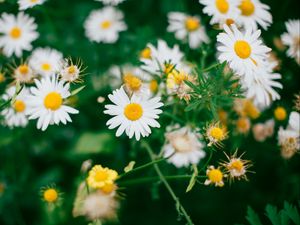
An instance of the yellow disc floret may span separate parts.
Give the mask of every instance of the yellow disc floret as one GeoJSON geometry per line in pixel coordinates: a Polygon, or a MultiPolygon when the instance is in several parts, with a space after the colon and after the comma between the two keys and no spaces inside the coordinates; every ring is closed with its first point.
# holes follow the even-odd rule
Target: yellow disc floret
{"type": "Polygon", "coordinates": [[[150,81],[149,88],[152,93],[156,93],[158,89],[158,82],[154,79],[150,81]]]}
{"type": "Polygon", "coordinates": [[[216,169],[214,168],[210,170],[207,173],[208,179],[213,183],[218,183],[222,181],[223,179],[223,174],[221,170],[220,169],[216,169]]]}
{"type": "Polygon", "coordinates": [[[14,104],[14,108],[16,112],[20,112],[19,113],[24,111],[26,107],[25,103],[23,102],[25,101],[20,100],[16,100],[14,104]]]}
{"type": "Polygon", "coordinates": [[[29,71],[29,67],[28,66],[24,64],[25,65],[20,65],[18,68],[19,72],[24,75],[28,74],[29,71]]]}
{"type": "Polygon", "coordinates": [[[287,114],[286,110],[282,107],[277,107],[274,112],[274,117],[275,115],[276,120],[282,121],[286,119],[287,115],[287,114]]]}
{"type": "Polygon", "coordinates": [[[200,27],[200,23],[198,19],[193,17],[188,17],[185,22],[185,26],[187,30],[191,32],[196,30],[200,27]]]}
{"type": "Polygon", "coordinates": [[[237,41],[236,41],[234,46],[234,50],[237,56],[238,56],[243,59],[248,59],[251,54],[251,47],[248,42],[247,42],[243,40],[239,40],[237,41]]]}
{"type": "Polygon", "coordinates": [[[151,49],[148,47],[146,47],[146,48],[142,50],[140,54],[140,58],[149,59],[151,59],[151,49]]]}
{"type": "Polygon", "coordinates": [[[48,188],[50,189],[46,189],[43,194],[43,196],[44,200],[48,202],[48,203],[52,203],[56,201],[58,198],[58,192],[53,188],[48,188]]]}
{"type": "Polygon", "coordinates": [[[140,78],[139,80],[139,78],[135,76],[130,73],[123,75],[123,80],[127,87],[132,91],[138,91],[142,85],[142,82],[140,78]]]}
{"type": "Polygon", "coordinates": [[[49,93],[48,93],[44,99],[44,105],[47,109],[54,110],[54,111],[60,108],[62,104],[63,100],[61,95],[59,93],[55,92],[51,92],[49,93]]]}
{"type": "Polygon", "coordinates": [[[46,71],[50,71],[51,69],[51,65],[48,63],[43,63],[41,66],[42,70],[46,71]]]}
{"type": "Polygon", "coordinates": [[[22,34],[22,32],[20,28],[18,27],[13,27],[10,32],[9,34],[11,38],[16,39],[20,38],[22,34]]]}
{"type": "Polygon", "coordinates": [[[250,16],[254,13],[255,9],[255,7],[253,3],[252,4],[251,0],[242,0],[241,5],[240,3],[239,7],[241,11],[241,14],[245,16],[250,16]]]}
{"type": "Polygon", "coordinates": [[[105,187],[105,185],[109,184],[113,184],[116,179],[118,175],[118,173],[114,170],[112,170],[108,168],[104,168],[100,165],[95,165],[89,172],[88,179],[87,177],[87,182],[89,186],[96,189],[105,187]]]}
{"type": "Polygon", "coordinates": [[[124,114],[128,120],[135,121],[141,118],[143,114],[143,110],[141,105],[136,103],[131,103],[127,105],[124,110],[124,114]]]}
{"type": "Polygon", "coordinates": [[[214,139],[218,141],[222,140],[224,138],[224,134],[223,130],[219,127],[212,127],[209,132],[209,135],[214,139]]]}
{"type": "Polygon", "coordinates": [[[107,20],[106,20],[102,22],[100,26],[101,26],[102,29],[106,29],[110,28],[112,24],[111,21],[107,20]]]}
{"type": "Polygon", "coordinates": [[[220,13],[224,14],[228,12],[229,8],[229,2],[228,4],[227,0],[216,0],[215,2],[216,6],[220,13]]]}

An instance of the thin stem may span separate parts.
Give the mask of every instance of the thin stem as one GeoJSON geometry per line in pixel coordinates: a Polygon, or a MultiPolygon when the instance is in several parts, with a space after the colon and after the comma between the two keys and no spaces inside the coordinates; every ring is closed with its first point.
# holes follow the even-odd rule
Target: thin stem
{"type": "Polygon", "coordinates": [[[214,64],[204,69],[202,69],[202,72],[206,72],[214,68],[220,66],[218,65],[222,65],[219,63],[215,63],[217,64],[214,64]]]}
{"type": "MultiPolygon", "coordinates": [[[[161,171],[158,165],[156,164],[157,163],[153,164],[155,170],[159,177],[159,178],[165,186],[168,191],[175,202],[176,203],[176,207],[179,213],[182,213],[186,220],[188,225],[192,225],[194,224],[184,208],[180,202],[179,198],[176,195],[169,184],[164,176],[161,171]]],[[[145,142],[143,142],[143,144],[147,151],[152,161],[155,161],[155,155],[152,150],[150,146],[145,142]]]]}
{"type": "Polygon", "coordinates": [[[118,180],[119,180],[128,175],[129,175],[134,172],[141,170],[154,164],[157,163],[161,162],[166,160],[166,158],[163,158],[153,161],[150,162],[142,165],[133,169],[130,171],[126,173],[124,173],[120,175],[119,174],[118,180]]]}

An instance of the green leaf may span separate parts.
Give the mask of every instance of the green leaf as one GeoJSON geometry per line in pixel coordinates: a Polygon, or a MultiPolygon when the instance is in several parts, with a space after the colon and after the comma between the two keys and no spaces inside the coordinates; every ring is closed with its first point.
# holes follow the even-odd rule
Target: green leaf
{"type": "Polygon", "coordinates": [[[74,153],[79,154],[83,154],[100,153],[112,153],[116,146],[116,141],[114,140],[114,136],[110,133],[106,131],[102,131],[100,132],[88,132],[81,134],[81,135],[78,139],[77,143],[75,145],[74,149],[74,153]]]}
{"type": "Polygon", "coordinates": [[[76,89],[71,92],[71,96],[73,96],[77,94],[81,91],[87,86],[84,85],[76,89]]]}
{"type": "Polygon", "coordinates": [[[265,211],[266,211],[266,215],[272,223],[274,225],[281,225],[280,215],[278,213],[277,208],[276,206],[268,205],[267,204],[265,211]]]}
{"type": "Polygon", "coordinates": [[[248,222],[252,225],[262,225],[262,224],[256,212],[249,206],[248,206],[247,210],[247,214],[246,218],[248,222]]]}
{"type": "Polygon", "coordinates": [[[132,170],[136,162],[134,161],[130,161],[128,165],[124,168],[124,172],[126,173],[132,170]]]}
{"type": "Polygon", "coordinates": [[[190,111],[194,109],[198,106],[200,102],[196,100],[196,101],[189,103],[189,104],[185,109],[186,112],[190,111]]]}
{"type": "Polygon", "coordinates": [[[300,216],[298,211],[296,207],[292,205],[287,202],[284,202],[284,208],[285,212],[289,217],[296,225],[300,225],[300,216]]]}
{"type": "Polygon", "coordinates": [[[191,191],[195,184],[197,179],[198,174],[198,170],[197,165],[193,164],[193,166],[192,166],[194,171],[192,176],[189,182],[189,184],[186,190],[186,192],[187,192],[191,191]]]}
{"type": "Polygon", "coordinates": [[[289,221],[290,221],[289,217],[283,209],[282,211],[281,209],[280,214],[281,225],[289,225],[289,221]]]}

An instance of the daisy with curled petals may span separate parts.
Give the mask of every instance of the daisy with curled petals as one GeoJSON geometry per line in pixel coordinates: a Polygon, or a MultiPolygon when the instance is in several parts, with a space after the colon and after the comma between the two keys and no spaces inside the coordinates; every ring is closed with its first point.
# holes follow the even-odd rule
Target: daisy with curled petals
{"type": "Polygon", "coordinates": [[[23,83],[27,83],[31,82],[34,76],[33,70],[30,67],[27,63],[24,63],[18,66],[18,67],[14,69],[13,74],[14,79],[18,82],[23,83]]]}
{"type": "Polygon", "coordinates": [[[206,171],[207,178],[204,183],[204,185],[209,185],[211,184],[216,186],[217,187],[223,187],[224,185],[224,183],[223,178],[226,177],[226,174],[223,173],[220,169],[221,168],[216,168],[213,166],[209,166],[207,170],[206,171]]]}
{"type": "Polygon", "coordinates": [[[204,5],[204,7],[203,12],[208,15],[213,17],[210,21],[210,24],[226,24],[224,23],[230,24],[235,22],[240,12],[238,8],[238,1],[236,0],[199,0],[200,4],[204,5]]]}
{"type": "Polygon", "coordinates": [[[118,127],[116,134],[117,138],[125,131],[126,135],[131,139],[135,135],[136,140],[140,140],[140,136],[144,137],[148,136],[151,132],[150,127],[155,127],[159,128],[160,124],[155,120],[159,118],[158,114],[160,114],[163,112],[159,108],[163,106],[163,103],[160,102],[160,98],[158,97],[151,98],[151,99],[139,97],[133,94],[130,100],[122,86],[121,88],[114,91],[108,97],[114,104],[105,105],[106,111],[105,109],[104,113],[113,116],[107,123],[109,129],[113,129],[118,127]]]}
{"type": "Polygon", "coordinates": [[[241,0],[239,5],[239,9],[241,10],[240,16],[238,18],[239,23],[246,29],[258,30],[257,29],[258,25],[259,25],[265,30],[267,30],[268,26],[272,23],[272,16],[268,10],[271,8],[269,6],[262,3],[258,0],[241,0]]]}
{"type": "Polygon", "coordinates": [[[44,0],[18,0],[19,8],[19,10],[26,10],[26,9],[34,7],[34,6],[43,4],[46,1],[44,0]]]}
{"type": "Polygon", "coordinates": [[[281,37],[283,44],[288,46],[289,47],[287,53],[288,56],[295,59],[298,64],[300,64],[300,20],[290,20],[285,23],[285,24],[287,31],[287,33],[284,33],[281,37]]]}
{"type": "Polygon", "coordinates": [[[179,69],[183,67],[183,63],[182,62],[183,58],[183,54],[180,50],[178,45],[176,45],[172,48],[169,48],[169,47],[166,42],[162,40],[158,40],[157,48],[151,44],[148,44],[148,48],[149,48],[151,53],[151,57],[149,58],[143,58],[139,59],[145,64],[140,67],[151,74],[156,74],[161,75],[162,73],[167,75],[168,74],[174,69],[179,69]]]}
{"type": "Polygon", "coordinates": [[[111,5],[115,6],[125,1],[126,0],[95,0],[101,2],[105,5],[111,5]]]}
{"type": "Polygon", "coordinates": [[[29,64],[34,71],[37,75],[46,76],[51,76],[53,75],[61,69],[63,56],[59,51],[46,47],[48,48],[38,48],[33,51],[29,59],[29,64]]]}
{"type": "Polygon", "coordinates": [[[21,57],[23,50],[31,51],[32,47],[31,42],[37,39],[39,35],[36,31],[37,27],[33,18],[30,17],[22,12],[21,12],[16,16],[11,14],[3,13],[0,18],[0,49],[2,49],[3,53],[8,57],[12,56],[14,53],[17,57],[21,57]]]}
{"type": "MultiPolygon", "coordinates": [[[[28,100],[29,90],[24,87],[21,91],[16,97],[14,102],[8,107],[4,109],[1,113],[4,117],[4,124],[10,127],[10,128],[17,127],[25,127],[28,123],[27,113],[28,111],[28,106],[27,102],[28,100]]],[[[13,97],[16,93],[16,88],[17,87],[13,86],[9,88],[8,88],[6,92],[2,97],[3,100],[8,101],[13,98],[13,97]]]]}
{"type": "Polygon", "coordinates": [[[200,139],[201,137],[199,133],[194,132],[188,127],[182,127],[182,128],[175,130],[167,132],[165,135],[167,141],[163,148],[164,153],[164,157],[168,158],[167,161],[173,164],[178,168],[182,167],[186,167],[192,164],[198,164],[201,159],[205,157],[206,154],[203,150],[204,146],[200,139]]]}
{"type": "Polygon", "coordinates": [[[196,16],[190,16],[184,13],[178,12],[172,12],[167,15],[169,16],[168,17],[169,25],[167,29],[168,32],[173,32],[175,33],[175,37],[179,40],[188,40],[188,41],[190,48],[195,49],[199,47],[201,43],[208,43],[209,39],[204,28],[201,23],[200,17],[196,16]]]}
{"type": "Polygon", "coordinates": [[[28,112],[29,116],[29,119],[38,119],[37,128],[42,130],[42,131],[46,130],[49,125],[55,124],[57,125],[61,122],[65,124],[72,121],[69,114],[77,114],[78,110],[63,104],[64,99],[68,98],[71,94],[69,90],[70,85],[67,82],[65,85],[64,81],[59,81],[57,76],[53,76],[51,77],[46,77],[41,79],[40,81],[36,79],[35,82],[36,87],[30,87],[31,94],[28,98],[28,104],[29,108],[28,112]]]}
{"type": "Polygon", "coordinates": [[[263,60],[267,59],[267,53],[271,51],[271,49],[265,46],[259,38],[261,33],[260,29],[254,32],[250,30],[246,30],[245,33],[240,32],[235,25],[231,25],[231,27],[224,25],[225,32],[221,33],[217,36],[217,40],[220,44],[217,49],[220,53],[218,58],[220,62],[228,62],[231,69],[239,75],[243,75],[253,70],[257,69],[257,65],[263,64],[263,60]]]}
{"type": "Polygon", "coordinates": [[[92,11],[84,23],[85,33],[89,40],[99,43],[103,42],[104,43],[114,43],[118,40],[119,36],[119,32],[124,31],[128,28],[123,21],[124,16],[123,13],[115,8],[109,6],[102,9],[92,11]]]}

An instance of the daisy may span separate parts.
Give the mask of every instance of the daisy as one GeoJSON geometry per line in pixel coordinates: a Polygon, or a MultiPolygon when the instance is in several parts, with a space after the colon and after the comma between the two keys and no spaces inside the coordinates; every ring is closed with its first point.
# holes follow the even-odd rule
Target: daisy
{"type": "Polygon", "coordinates": [[[37,75],[46,76],[51,76],[53,75],[61,69],[62,62],[63,56],[59,51],[46,47],[48,48],[38,48],[33,51],[29,59],[29,64],[34,71],[37,75]]]}
{"type": "Polygon", "coordinates": [[[114,6],[119,4],[125,1],[126,0],[95,0],[101,2],[105,5],[114,5],[114,6]]]}
{"type": "Polygon", "coordinates": [[[150,127],[155,127],[159,128],[160,124],[155,120],[159,118],[158,114],[160,114],[163,112],[159,108],[163,106],[163,103],[160,102],[160,97],[155,97],[150,99],[144,98],[139,97],[133,94],[130,100],[122,86],[121,88],[114,91],[107,97],[115,104],[105,105],[106,111],[105,109],[104,113],[114,116],[106,123],[109,129],[113,129],[119,127],[117,130],[116,135],[118,138],[125,130],[127,137],[131,138],[135,135],[136,140],[140,140],[140,136],[144,137],[150,135],[151,131],[150,127]]]}
{"type": "Polygon", "coordinates": [[[209,166],[207,170],[206,171],[207,178],[204,183],[204,185],[208,185],[213,184],[217,187],[223,187],[224,185],[223,179],[225,176],[222,171],[218,168],[216,168],[213,166],[209,166]]]}
{"type": "MultiPolygon", "coordinates": [[[[28,123],[27,112],[28,114],[28,100],[29,92],[27,88],[23,87],[23,88],[20,93],[16,96],[15,100],[11,105],[4,109],[1,113],[4,117],[4,123],[11,128],[16,127],[25,127],[28,123]]],[[[16,88],[17,87],[13,86],[6,90],[6,92],[2,97],[3,101],[8,101],[12,99],[15,96],[16,92],[16,88]]]]}
{"type": "Polygon", "coordinates": [[[201,23],[200,17],[196,16],[190,16],[184,13],[178,12],[172,12],[167,15],[169,16],[168,17],[169,25],[167,29],[168,32],[173,32],[175,33],[175,37],[179,40],[188,40],[188,41],[190,48],[194,49],[198,48],[201,44],[202,43],[208,43],[209,39],[206,33],[205,29],[201,23]]]}
{"type": "Polygon", "coordinates": [[[290,20],[285,23],[285,24],[287,31],[287,33],[284,33],[281,37],[283,44],[289,47],[287,53],[288,56],[295,59],[298,64],[300,64],[300,20],[290,20]]]}
{"type": "Polygon", "coordinates": [[[278,106],[274,111],[274,116],[277,121],[284,121],[287,117],[287,113],[284,107],[278,106]]]}
{"type": "Polygon", "coordinates": [[[33,18],[30,17],[22,12],[20,12],[16,17],[12,14],[3,13],[0,18],[0,49],[1,47],[3,52],[8,58],[14,54],[18,57],[21,57],[23,50],[31,51],[32,47],[31,42],[37,39],[39,35],[36,31],[37,27],[33,18]]]}
{"type": "Polygon", "coordinates": [[[63,63],[62,67],[59,73],[61,77],[61,79],[67,82],[82,82],[81,78],[80,77],[81,73],[85,70],[81,68],[83,66],[80,60],[78,62],[74,63],[73,62],[71,59],[66,59],[63,63]]]}
{"type": "Polygon", "coordinates": [[[106,167],[105,168],[100,165],[95,165],[89,172],[89,174],[87,179],[87,183],[89,186],[90,187],[95,189],[102,188],[106,185],[109,184],[113,184],[116,179],[117,179],[118,175],[118,173],[114,170],[110,169],[106,167]]]}
{"type": "Polygon", "coordinates": [[[173,164],[178,168],[182,167],[186,167],[191,164],[198,164],[201,159],[205,157],[206,153],[203,150],[204,146],[202,142],[200,141],[201,135],[192,131],[189,127],[182,127],[182,128],[165,133],[166,143],[163,147],[164,157],[168,158],[167,161],[173,164]]]}
{"type": "Polygon", "coordinates": [[[211,123],[206,129],[206,137],[209,141],[208,147],[209,146],[215,145],[217,146],[221,146],[222,144],[221,142],[227,138],[228,136],[227,132],[226,131],[225,127],[223,127],[218,123],[211,123]]]}
{"type": "Polygon", "coordinates": [[[58,203],[61,198],[61,194],[58,189],[54,186],[50,186],[48,187],[43,187],[41,190],[42,199],[49,204],[53,204],[58,203]]]}
{"type": "Polygon", "coordinates": [[[238,7],[241,11],[240,15],[238,18],[239,23],[243,25],[244,28],[248,29],[257,30],[257,25],[259,25],[265,30],[267,30],[268,26],[272,23],[272,16],[268,10],[271,8],[269,6],[262,3],[258,0],[241,0],[241,1],[238,7]]]}
{"type": "Polygon", "coordinates": [[[69,114],[77,114],[79,111],[66,105],[65,106],[63,101],[71,95],[69,88],[69,83],[65,84],[64,81],[58,81],[57,76],[52,76],[51,78],[49,77],[42,78],[40,81],[35,78],[35,83],[36,87],[31,87],[30,91],[32,93],[28,98],[29,112],[28,112],[30,116],[29,119],[38,119],[37,124],[37,128],[42,130],[42,131],[46,130],[49,125],[55,124],[57,125],[61,122],[65,124],[72,121],[69,114]]]}
{"type": "Polygon", "coordinates": [[[227,161],[222,162],[221,165],[229,176],[230,181],[234,180],[235,179],[239,179],[237,180],[243,179],[247,180],[247,174],[246,176],[247,170],[248,168],[252,166],[251,161],[241,159],[241,158],[243,154],[241,156],[237,157],[237,150],[232,156],[228,156],[225,152],[226,158],[227,156],[227,161]]]}
{"type": "Polygon", "coordinates": [[[23,83],[27,83],[31,82],[34,76],[33,70],[30,67],[27,63],[24,63],[15,68],[13,72],[13,76],[17,82],[23,83]]]}
{"type": "Polygon", "coordinates": [[[183,54],[180,50],[178,45],[175,45],[172,49],[168,47],[167,43],[166,42],[162,40],[158,40],[157,48],[156,46],[155,48],[152,44],[148,44],[148,48],[150,49],[151,53],[151,58],[141,58],[141,62],[145,63],[140,67],[151,74],[156,74],[158,75],[171,73],[173,69],[180,69],[183,67],[182,62],[183,58],[183,54]]]}
{"type": "Polygon", "coordinates": [[[210,24],[217,24],[232,23],[229,21],[231,21],[235,22],[240,12],[238,8],[238,1],[234,0],[199,0],[200,4],[204,5],[205,6],[203,10],[204,13],[212,17],[211,21],[210,19],[210,24]]]}
{"type": "Polygon", "coordinates": [[[86,36],[88,37],[90,41],[94,41],[98,43],[102,42],[105,43],[114,43],[118,40],[119,36],[119,32],[124,31],[128,28],[127,27],[126,25],[123,21],[123,13],[115,8],[111,7],[105,7],[105,8],[98,10],[96,10],[92,11],[86,20],[84,24],[85,32],[86,36]]]}
{"type": "Polygon", "coordinates": [[[18,0],[19,8],[19,10],[26,10],[26,9],[34,7],[34,6],[43,4],[46,1],[44,0],[18,0]]]}
{"type": "Polygon", "coordinates": [[[225,32],[221,33],[217,36],[217,40],[220,44],[218,48],[217,48],[220,53],[219,58],[218,56],[220,62],[228,62],[231,69],[239,75],[241,76],[252,71],[253,70],[257,69],[257,65],[263,64],[263,60],[267,59],[267,53],[272,50],[265,46],[259,38],[261,31],[259,30],[253,32],[250,30],[246,30],[244,34],[240,32],[235,25],[231,25],[230,29],[227,25],[224,25],[225,32]]]}

